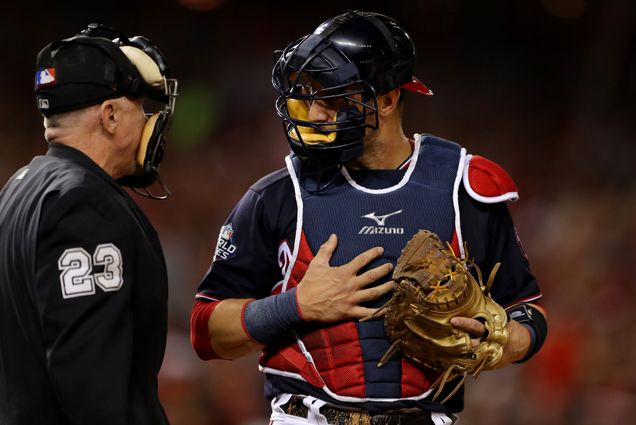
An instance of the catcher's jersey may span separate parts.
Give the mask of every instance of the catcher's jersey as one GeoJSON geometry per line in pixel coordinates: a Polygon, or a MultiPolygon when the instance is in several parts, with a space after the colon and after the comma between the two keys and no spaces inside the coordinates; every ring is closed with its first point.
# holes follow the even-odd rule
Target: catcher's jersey
{"type": "Polygon", "coordinates": [[[62,145],[51,144],[46,156],[38,156],[12,176],[0,194],[0,423],[4,425],[23,424],[168,424],[157,394],[157,375],[162,362],[166,339],[167,301],[167,275],[162,251],[155,231],[141,210],[113,179],[81,152],[62,145]]]}
{"type": "MultiPolygon", "coordinates": [[[[232,298],[259,298],[288,289],[300,281],[308,263],[332,231],[339,235],[339,245],[332,259],[332,266],[344,263],[371,246],[382,245],[386,247],[384,256],[369,267],[388,261],[395,261],[402,247],[420,226],[429,228],[447,240],[466,240],[471,247],[470,255],[484,271],[500,260],[506,266],[499,275],[493,290],[494,298],[503,305],[538,296],[539,290],[517,241],[511,219],[504,203],[483,204],[469,197],[461,185],[462,175],[461,164],[466,152],[455,144],[429,136],[416,139],[414,155],[409,164],[399,170],[342,171],[326,190],[313,194],[308,192],[298,182],[296,170],[298,165],[292,157],[288,158],[288,168],[266,177],[252,187],[239,203],[221,229],[213,264],[201,284],[197,296],[201,302],[232,298]]],[[[354,403],[371,411],[417,406],[438,411],[462,409],[462,395],[457,396],[445,407],[427,400],[426,390],[435,376],[425,373],[399,360],[378,370],[377,359],[388,347],[381,320],[362,324],[351,322],[335,326],[310,324],[310,331],[298,330],[304,344],[266,347],[261,358],[262,370],[267,373],[266,391],[269,398],[281,392],[312,395],[336,404],[354,403]],[[290,365],[297,359],[330,353],[336,364],[331,370],[305,374],[290,365]],[[341,342],[352,339],[359,341],[354,350],[341,342]],[[316,338],[311,332],[317,329],[324,336],[316,338]]],[[[313,359],[319,368],[321,360],[317,357],[313,359]]]]}

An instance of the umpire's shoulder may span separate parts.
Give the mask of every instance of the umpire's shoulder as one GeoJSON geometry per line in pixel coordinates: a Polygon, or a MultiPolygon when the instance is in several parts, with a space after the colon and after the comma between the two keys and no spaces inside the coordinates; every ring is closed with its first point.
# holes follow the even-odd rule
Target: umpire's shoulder
{"type": "Polygon", "coordinates": [[[122,216],[129,215],[128,208],[121,208],[127,206],[125,192],[105,176],[65,159],[59,159],[55,158],[46,164],[49,170],[42,170],[46,176],[44,176],[41,206],[41,215],[45,223],[52,225],[68,216],[73,217],[80,216],[84,219],[91,217],[95,220],[115,224],[122,221],[122,216]]]}
{"type": "Polygon", "coordinates": [[[518,198],[518,189],[512,177],[507,173],[505,169],[498,164],[484,157],[477,155],[467,155],[463,173],[463,183],[468,194],[474,199],[480,202],[487,203],[494,203],[506,201],[516,201],[518,198]]]}

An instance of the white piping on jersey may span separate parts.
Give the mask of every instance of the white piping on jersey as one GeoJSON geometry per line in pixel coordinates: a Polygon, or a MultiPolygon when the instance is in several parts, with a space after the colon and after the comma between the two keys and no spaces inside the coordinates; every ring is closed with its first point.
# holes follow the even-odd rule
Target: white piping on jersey
{"type": "Polygon", "coordinates": [[[542,298],[543,294],[540,292],[539,294],[527,297],[516,301],[509,305],[509,306],[513,306],[520,303],[527,303],[533,301],[535,301],[541,298],[542,298]]]}
{"type": "Polygon", "coordinates": [[[280,281],[279,281],[272,287],[271,292],[272,293],[280,286],[282,286],[283,282],[283,280],[282,280],[280,281]]]}
{"type": "MultiPolygon", "coordinates": [[[[365,402],[369,401],[374,402],[393,402],[405,400],[411,400],[415,401],[424,399],[432,393],[433,389],[430,389],[419,395],[415,396],[400,398],[380,398],[358,397],[338,395],[332,391],[325,385],[321,389],[331,397],[339,401],[346,402],[365,402]]],[[[299,374],[261,366],[259,364],[259,372],[291,378],[306,382],[308,381],[299,374]]]]}
{"type": "Polygon", "coordinates": [[[407,184],[415,168],[418,159],[422,135],[418,134],[414,134],[414,147],[410,162],[406,171],[400,182],[393,186],[381,189],[372,189],[359,185],[350,175],[345,167],[341,167],[341,172],[349,184],[356,189],[366,193],[375,194],[382,194],[391,192],[401,188],[402,187],[407,184]]]}
{"type": "Polygon", "coordinates": [[[202,299],[215,302],[220,300],[218,298],[212,297],[202,293],[198,293],[195,295],[195,299],[202,299]]]}
{"type": "Polygon", "coordinates": [[[265,373],[281,376],[291,378],[302,381],[307,382],[305,378],[301,375],[296,373],[288,372],[259,365],[258,367],[260,372],[265,373]]]}
{"type": "Polygon", "coordinates": [[[344,396],[338,395],[325,386],[323,389],[328,395],[337,400],[347,402],[364,402],[368,401],[377,402],[394,402],[404,400],[412,400],[414,401],[421,400],[427,397],[432,393],[433,389],[430,389],[419,395],[410,397],[396,398],[380,398],[362,397],[344,396]]]}
{"type": "Polygon", "coordinates": [[[476,200],[483,203],[496,203],[506,201],[515,201],[519,199],[518,191],[508,192],[504,194],[498,196],[492,197],[488,197],[480,195],[473,190],[470,184],[469,178],[469,174],[470,162],[473,156],[468,154],[463,176],[464,185],[469,195],[476,200]]]}
{"type": "Polygon", "coordinates": [[[281,292],[285,292],[287,289],[287,285],[298,256],[302,229],[303,217],[303,204],[300,186],[300,184],[291,160],[291,155],[287,155],[285,160],[289,174],[293,184],[296,203],[297,205],[297,212],[295,238],[293,250],[289,265],[283,280],[283,284],[281,292]]]}
{"type": "Polygon", "coordinates": [[[313,358],[310,353],[307,349],[302,340],[294,330],[293,334],[298,344],[300,349],[308,363],[312,364],[313,369],[319,374],[313,358]]]}
{"type": "Polygon", "coordinates": [[[459,250],[461,259],[462,258],[463,260],[466,256],[461,228],[461,221],[459,205],[459,186],[462,179],[463,172],[466,161],[466,148],[461,148],[460,154],[460,158],[459,162],[456,176],[453,187],[453,198],[452,196],[454,211],[455,209],[455,229],[457,236],[459,250]]]}

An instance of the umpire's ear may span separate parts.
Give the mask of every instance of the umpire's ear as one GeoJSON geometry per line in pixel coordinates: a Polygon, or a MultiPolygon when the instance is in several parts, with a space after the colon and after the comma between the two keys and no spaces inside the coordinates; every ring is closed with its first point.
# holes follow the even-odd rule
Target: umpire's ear
{"type": "Polygon", "coordinates": [[[121,118],[121,112],[119,106],[114,99],[108,99],[100,104],[99,111],[99,120],[101,128],[105,132],[110,136],[114,135],[115,132],[121,118]]]}
{"type": "MultiPolygon", "coordinates": [[[[116,98],[109,99],[102,102],[99,106],[99,114],[100,124],[103,130],[110,136],[114,136],[118,128],[125,125],[125,121],[130,122],[130,119],[137,119],[142,115],[140,103],[137,101],[124,96],[116,98]],[[136,112],[138,118],[132,118],[136,112]]],[[[128,127],[122,127],[124,132],[129,132],[128,127]]]]}

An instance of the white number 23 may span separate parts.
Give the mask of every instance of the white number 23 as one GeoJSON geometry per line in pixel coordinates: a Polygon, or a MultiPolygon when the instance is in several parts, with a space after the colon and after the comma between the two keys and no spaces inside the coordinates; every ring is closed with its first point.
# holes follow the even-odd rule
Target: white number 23
{"type": "Polygon", "coordinates": [[[71,248],[64,251],[58,261],[58,268],[61,272],[60,277],[62,293],[64,299],[95,294],[95,285],[99,286],[102,290],[107,292],[119,290],[123,284],[123,271],[121,251],[112,243],[98,245],[92,256],[82,248],[71,248]],[[93,274],[93,266],[103,266],[103,270],[93,274]]]}

